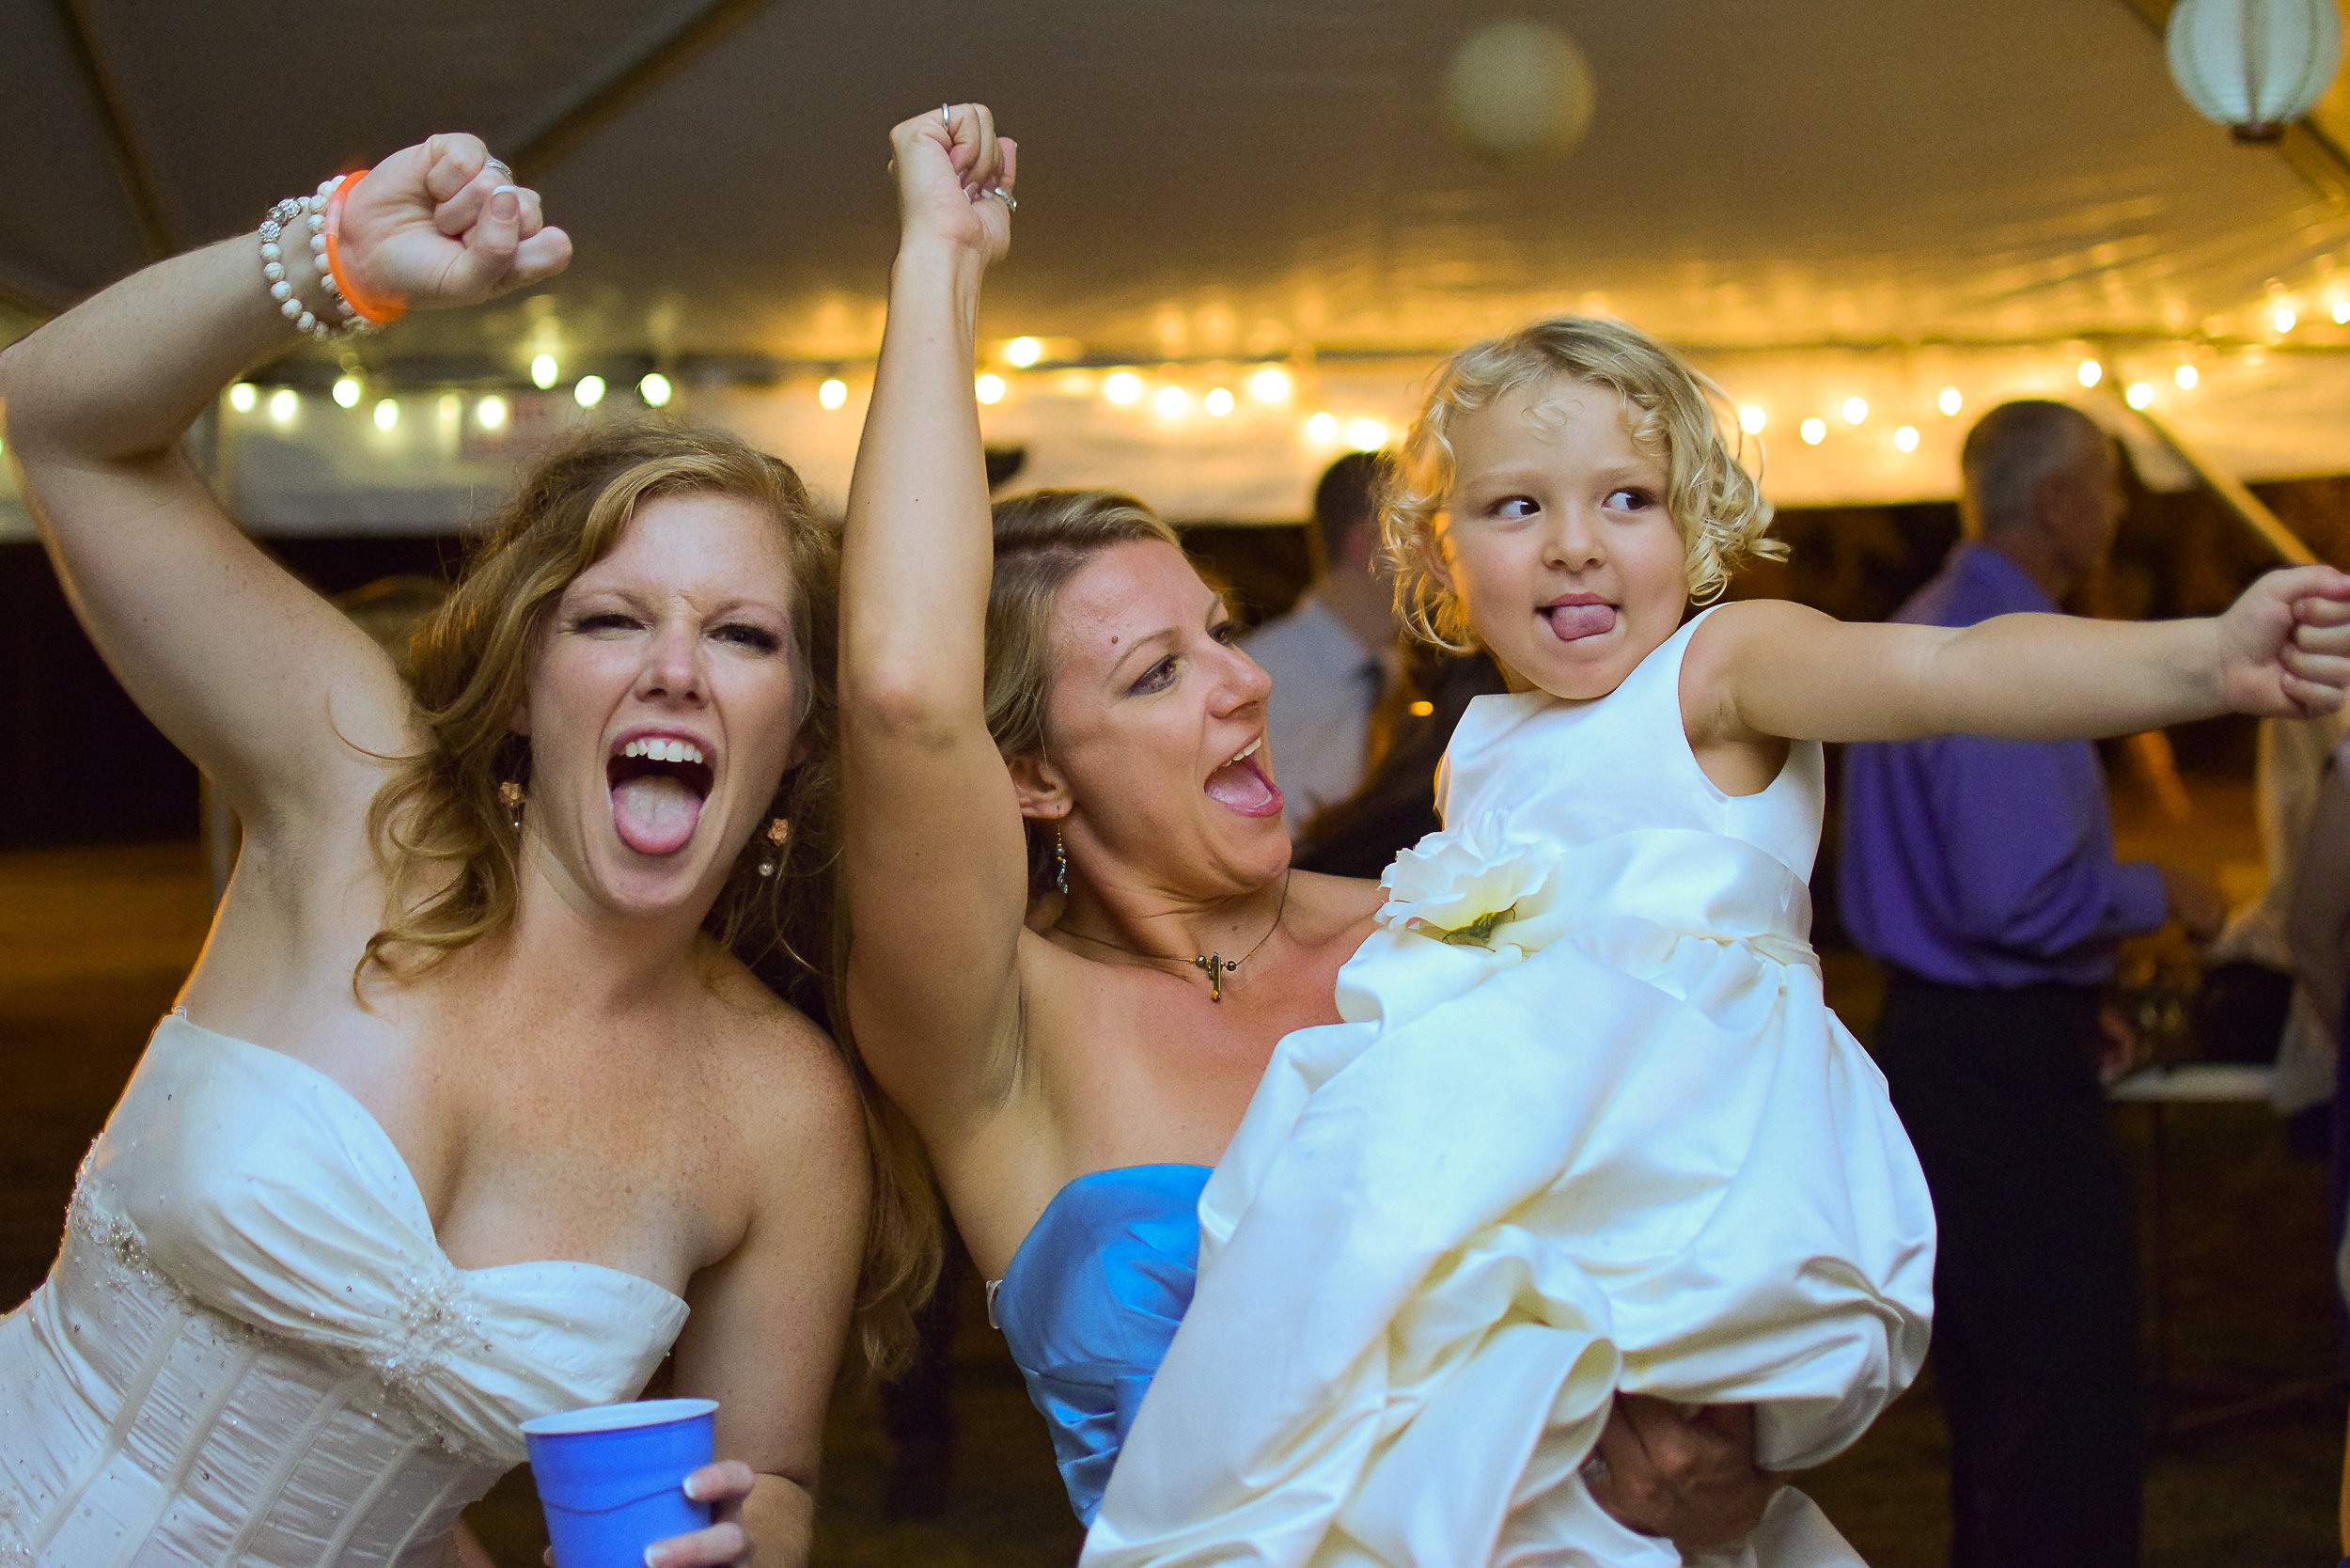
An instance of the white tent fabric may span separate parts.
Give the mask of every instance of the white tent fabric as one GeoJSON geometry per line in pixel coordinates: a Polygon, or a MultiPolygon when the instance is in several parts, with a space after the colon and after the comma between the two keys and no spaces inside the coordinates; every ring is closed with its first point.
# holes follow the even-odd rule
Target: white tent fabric
{"type": "MultiPolygon", "coordinates": [[[[1016,252],[989,288],[990,340],[1033,334],[1096,368],[1124,363],[1190,392],[1188,421],[1066,393],[1048,372],[1012,373],[990,439],[1030,445],[1033,475],[1129,485],[1184,517],[1292,517],[1326,444],[1304,433],[1312,412],[1398,422],[1435,354],[1546,310],[1605,311],[1688,347],[1741,400],[1764,408],[1772,489],[1785,503],[1948,494],[1950,435],[1932,399],[1952,384],[1974,410],[2013,390],[2079,389],[2070,368],[2092,354],[2156,387],[2184,433],[2252,478],[2340,471],[2345,431],[2338,355],[2349,354],[2350,214],[2272,151],[2235,146],[2192,112],[2168,78],[2159,38],[2125,0],[1823,0],[1802,7],[1549,0],[1529,12],[1575,37],[1593,63],[1599,113],[1572,157],[1530,175],[1488,171],[1449,140],[1439,93],[1449,55],[1477,18],[1439,0],[1266,5],[1204,0],[1115,8],[1052,0],[986,18],[932,0],[878,7],[769,5],[553,163],[540,183],[581,246],[578,265],[546,290],[468,317],[418,318],[345,353],[376,394],[522,382],[532,354],[553,352],[571,373],[605,362],[753,366],[765,383],[685,399],[702,416],[733,412],[832,487],[877,335],[894,219],[883,169],[886,125],[928,102],[983,96],[1025,147],[1016,252]],[[1198,395],[1261,358],[1299,368],[1298,400],[1274,423],[1207,424],[1198,395]],[[838,370],[856,395],[820,421],[814,383],[838,370]],[[1830,439],[1804,448],[1794,430],[1810,414],[1830,419],[1830,439]],[[1872,420],[1838,430],[1836,410],[1866,397],[1872,420]],[[2189,359],[2203,372],[2193,394],[2163,378],[2189,359]]],[[[86,8],[170,224],[183,242],[239,229],[275,196],[434,127],[469,124],[513,147],[581,82],[699,8],[702,1],[518,0],[493,8],[419,0],[387,34],[381,11],[338,0],[295,9],[235,0],[192,8],[91,0],[86,8]]],[[[0,282],[60,304],[138,261],[137,231],[109,172],[51,7],[0,13],[0,282]]],[[[416,453],[409,478],[313,515],[301,486],[253,497],[265,526],[394,526],[482,480],[416,453]]],[[[336,443],[310,463],[373,484],[381,459],[336,443]]]]}

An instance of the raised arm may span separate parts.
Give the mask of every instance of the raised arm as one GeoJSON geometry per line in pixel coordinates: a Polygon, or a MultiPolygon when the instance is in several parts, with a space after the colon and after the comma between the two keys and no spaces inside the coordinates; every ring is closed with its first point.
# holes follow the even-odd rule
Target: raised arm
{"type": "MultiPolygon", "coordinates": [[[[263,279],[258,243],[250,233],[164,261],[116,285],[0,353],[8,450],[55,565],[88,634],[144,713],[217,781],[252,833],[266,837],[349,804],[353,789],[373,789],[359,747],[396,751],[405,740],[404,698],[392,666],[363,633],[268,558],[230,522],[179,452],[179,437],[232,378],[299,341],[263,279]]],[[[497,186],[475,137],[441,136],[385,159],[348,197],[342,228],[345,261],[371,292],[427,306],[463,305],[560,270],[570,254],[561,230],[540,227],[535,196],[497,186]]],[[[282,259],[295,298],[324,306],[306,244],[290,231],[282,259]]]]}
{"type": "Polygon", "coordinates": [[[992,1053],[1016,1001],[1015,960],[1027,897],[1025,834],[1010,776],[987,729],[982,701],[985,613],[994,559],[989,501],[974,395],[976,314],[981,274],[1008,247],[1010,204],[985,193],[1010,187],[1014,144],[995,137],[986,108],[971,103],[909,119],[892,133],[903,223],[884,343],[849,496],[842,564],[840,689],[844,774],[845,881],[851,918],[847,1008],[859,1047],[882,1086],[928,1132],[982,1104],[992,1053]]]}
{"type": "Polygon", "coordinates": [[[1693,745],[1769,740],[1895,741],[1952,732],[2023,740],[2090,738],[2139,731],[2231,712],[2301,718],[2340,708],[2350,678],[2350,576],[2326,566],[2270,572],[2217,619],[2117,623],[2059,615],[2009,615],[1958,629],[1893,624],[1848,624],[1784,601],[1749,601],[1725,606],[1700,626],[1690,643],[1681,694],[1693,745]]]}

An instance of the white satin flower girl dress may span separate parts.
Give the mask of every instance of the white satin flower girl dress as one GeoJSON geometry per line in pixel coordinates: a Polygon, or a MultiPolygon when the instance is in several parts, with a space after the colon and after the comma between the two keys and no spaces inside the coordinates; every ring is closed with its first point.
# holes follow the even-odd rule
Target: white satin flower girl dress
{"type": "MultiPolygon", "coordinates": [[[[1661,1568],[1683,1560],[1669,1543],[1631,1533],[1599,1510],[1579,1474],[1620,1388],[1685,1403],[1756,1403],[1760,1463],[1775,1470],[1812,1466],[1849,1445],[1916,1374],[1927,1345],[1935,1224],[1925,1185],[1875,1066],[1825,1004],[1807,886],[1823,820],[1822,748],[1799,742],[1769,789],[1731,798],[1706,778],[1684,736],[1678,676],[1693,621],[1603,699],[1571,704],[1538,692],[1477,698],[1450,743],[1441,794],[1446,825],[1392,867],[1380,927],[1339,975],[1340,1023],[1289,1035],[1202,1197],[1198,1288],[1112,1473],[1086,1564],[1559,1564],[1590,1568],[1661,1568]]],[[[1789,1489],[1753,1537],[1721,1560],[1794,1568],[1859,1561],[1814,1507],[1789,1489]]]]}

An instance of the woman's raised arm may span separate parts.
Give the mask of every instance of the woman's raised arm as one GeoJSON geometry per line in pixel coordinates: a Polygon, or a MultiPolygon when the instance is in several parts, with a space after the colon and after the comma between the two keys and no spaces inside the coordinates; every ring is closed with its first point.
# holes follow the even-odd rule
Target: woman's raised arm
{"type": "Polygon", "coordinates": [[[1014,964],[1027,895],[1025,833],[1011,781],[987,729],[983,704],[984,619],[994,558],[990,508],[974,393],[976,320],[980,275],[1009,244],[1010,199],[1014,143],[995,137],[987,109],[968,103],[905,121],[891,133],[903,223],[883,347],[849,497],[842,565],[840,623],[845,879],[851,919],[848,1005],[860,1049],[885,1090],[926,1127],[977,1105],[994,1043],[1016,1001],[1014,964]]]}
{"type": "MultiPolygon", "coordinates": [[[[395,751],[405,743],[405,698],[392,666],[364,634],[269,559],[230,522],[178,451],[179,437],[230,379],[298,340],[263,277],[258,243],[250,233],[162,262],[118,283],[0,353],[0,400],[26,498],[86,629],[141,709],[219,784],[254,834],[349,806],[352,788],[374,788],[359,747],[395,751]]],[[[427,306],[464,305],[561,270],[570,254],[561,230],[541,227],[530,195],[498,186],[477,138],[442,135],[388,158],[350,194],[342,225],[342,253],[370,291],[427,306]]],[[[290,230],[281,259],[295,298],[324,307],[306,247],[290,230]]]]}

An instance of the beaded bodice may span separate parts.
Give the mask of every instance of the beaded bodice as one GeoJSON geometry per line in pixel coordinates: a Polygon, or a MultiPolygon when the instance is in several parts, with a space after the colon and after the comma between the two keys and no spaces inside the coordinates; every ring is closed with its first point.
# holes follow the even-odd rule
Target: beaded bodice
{"type": "Polygon", "coordinates": [[[424,1200],[397,1149],[364,1106],[330,1079],[284,1054],[201,1028],[178,1015],[166,1019],[79,1176],[58,1263],[37,1294],[0,1325],[0,1568],[27,1564],[406,1564],[440,1561],[458,1512],[525,1454],[518,1424],[531,1416],[633,1396],[683,1325],[685,1303],[652,1282],[599,1265],[554,1261],[461,1270],[440,1250],[424,1200]]]}

